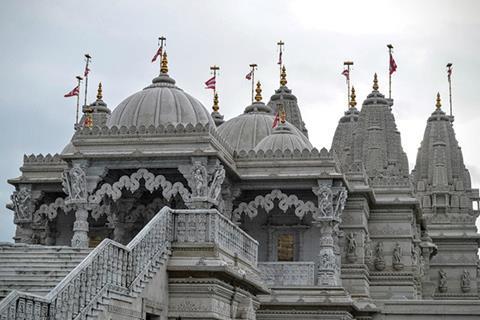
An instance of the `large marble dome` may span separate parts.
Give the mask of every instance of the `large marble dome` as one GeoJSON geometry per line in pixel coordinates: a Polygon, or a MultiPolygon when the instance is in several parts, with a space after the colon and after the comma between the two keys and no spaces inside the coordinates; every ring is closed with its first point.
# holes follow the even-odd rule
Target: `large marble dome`
{"type": "Polygon", "coordinates": [[[108,127],[134,126],[138,127],[143,126],[147,127],[151,125],[155,126],[171,124],[205,124],[209,124],[213,127],[215,127],[212,117],[204,106],[196,99],[175,85],[175,80],[165,73],[161,73],[160,75],[152,80],[152,84],[127,98],[116,107],[113,111],[107,122],[108,127]]]}

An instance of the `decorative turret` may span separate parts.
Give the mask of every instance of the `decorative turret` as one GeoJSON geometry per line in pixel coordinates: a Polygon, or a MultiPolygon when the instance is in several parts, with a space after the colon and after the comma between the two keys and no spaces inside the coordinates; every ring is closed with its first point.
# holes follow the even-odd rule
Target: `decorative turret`
{"type": "MultiPolygon", "coordinates": [[[[352,104],[341,120],[332,145],[338,156],[346,167],[350,166],[354,163],[363,163],[373,185],[399,185],[408,186],[408,163],[406,155],[401,146],[400,133],[397,129],[394,117],[391,111],[391,104],[379,91],[377,75],[375,73],[373,83],[373,90],[364,102],[360,114],[352,104]]],[[[351,100],[355,103],[355,99],[354,92],[351,100]]]]}
{"type": "Polygon", "coordinates": [[[286,70],[285,66],[282,66],[280,76],[280,86],[271,97],[268,103],[272,110],[273,115],[277,113],[277,105],[279,104],[283,105],[287,114],[287,121],[295,126],[308,138],[308,132],[302,119],[300,109],[298,105],[296,96],[292,95],[292,90],[285,86],[288,84],[286,70]]]}
{"type": "Polygon", "coordinates": [[[107,105],[103,100],[103,89],[101,81],[98,86],[97,92],[96,101],[87,106],[83,106],[82,110],[84,114],[80,122],[80,124],[86,127],[100,126],[105,126],[107,122],[109,116],[111,112],[107,105]]]}
{"type": "Polygon", "coordinates": [[[344,112],[344,116],[340,119],[333,138],[332,147],[341,163],[342,171],[348,171],[350,166],[353,162],[353,153],[352,155],[353,139],[354,133],[357,127],[357,124],[360,112],[356,109],[356,96],[354,87],[352,87],[351,92],[350,105],[348,109],[344,112]]]}

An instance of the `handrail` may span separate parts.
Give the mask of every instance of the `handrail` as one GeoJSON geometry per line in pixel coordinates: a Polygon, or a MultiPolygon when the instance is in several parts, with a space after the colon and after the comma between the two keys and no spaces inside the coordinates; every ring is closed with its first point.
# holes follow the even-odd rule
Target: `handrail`
{"type": "Polygon", "coordinates": [[[133,289],[139,276],[145,273],[150,266],[149,261],[165,253],[171,241],[171,216],[172,210],[165,206],[157,214],[127,246],[118,243],[109,239],[104,240],[75,268],[54,288],[44,297],[14,290],[0,302],[0,319],[16,319],[17,315],[22,318],[31,316],[36,318],[49,319],[74,319],[80,314],[85,313],[85,309],[98,299],[100,294],[104,292],[106,287],[114,287],[128,292],[133,289]]]}

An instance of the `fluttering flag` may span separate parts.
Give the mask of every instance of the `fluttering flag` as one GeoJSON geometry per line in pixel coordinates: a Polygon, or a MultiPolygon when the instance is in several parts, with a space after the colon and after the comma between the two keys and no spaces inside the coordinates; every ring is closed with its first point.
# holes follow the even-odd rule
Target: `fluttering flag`
{"type": "Polygon", "coordinates": [[[152,63],[156,61],[158,57],[161,57],[163,53],[162,52],[163,48],[164,47],[160,46],[153,57],[151,61],[152,63]]]}
{"type": "Polygon", "coordinates": [[[252,78],[253,72],[255,71],[251,70],[245,77],[247,80],[251,80],[252,78]]]}
{"type": "Polygon", "coordinates": [[[90,68],[89,70],[88,65],[86,65],[85,68],[84,73],[84,77],[87,77],[90,71],[90,68]]]}
{"type": "Polygon", "coordinates": [[[279,113],[277,112],[276,112],[272,126],[272,128],[275,128],[277,126],[280,119],[279,117],[279,113]]]}
{"type": "Polygon", "coordinates": [[[78,85],[69,92],[64,95],[64,97],[68,97],[77,96],[79,95],[79,91],[80,89],[78,85]]]}
{"type": "Polygon", "coordinates": [[[392,74],[396,71],[397,67],[397,65],[394,59],[392,54],[390,52],[389,68],[390,75],[392,74]]]}
{"type": "Polygon", "coordinates": [[[349,80],[349,71],[348,69],[344,69],[342,73],[341,74],[345,76],[347,81],[349,80]]]}
{"type": "Polygon", "coordinates": [[[279,55],[279,59],[277,63],[277,64],[281,66],[282,64],[282,55],[283,53],[280,49],[279,55]]]}
{"type": "Polygon", "coordinates": [[[214,75],[213,77],[206,81],[205,84],[206,85],[205,89],[211,89],[215,90],[216,88],[216,78],[214,75]]]}

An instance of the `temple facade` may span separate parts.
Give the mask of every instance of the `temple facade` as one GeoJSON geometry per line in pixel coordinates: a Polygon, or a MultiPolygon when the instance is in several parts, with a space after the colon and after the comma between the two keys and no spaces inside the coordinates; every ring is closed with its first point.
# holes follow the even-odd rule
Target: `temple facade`
{"type": "Polygon", "coordinates": [[[392,110],[395,102],[382,94],[375,74],[371,92],[358,110],[353,89],[349,108],[340,119],[330,150],[311,145],[298,101],[287,83],[286,71],[283,67],[279,87],[264,104],[261,85],[257,82],[254,102],[235,118],[223,120],[216,95],[212,113],[202,103],[178,87],[169,74],[167,56],[163,54],[160,74],[148,86],[130,96],[111,111],[104,99],[100,85],[96,101],[83,108],[83,116],[68,145],[58,155],[25,155],[20,177],[7,181],[16,188],[7,207],[14,211],[15,243],[0,246],[0,319],[247,319],[251,320],[302,319],[480,319],[479,235],[475,223],[478,216],[479,189],[473,189],[453,127],[454,118],[442,112],[440,96],[432,107],[414,169],[410,171],[392,110]]]}

